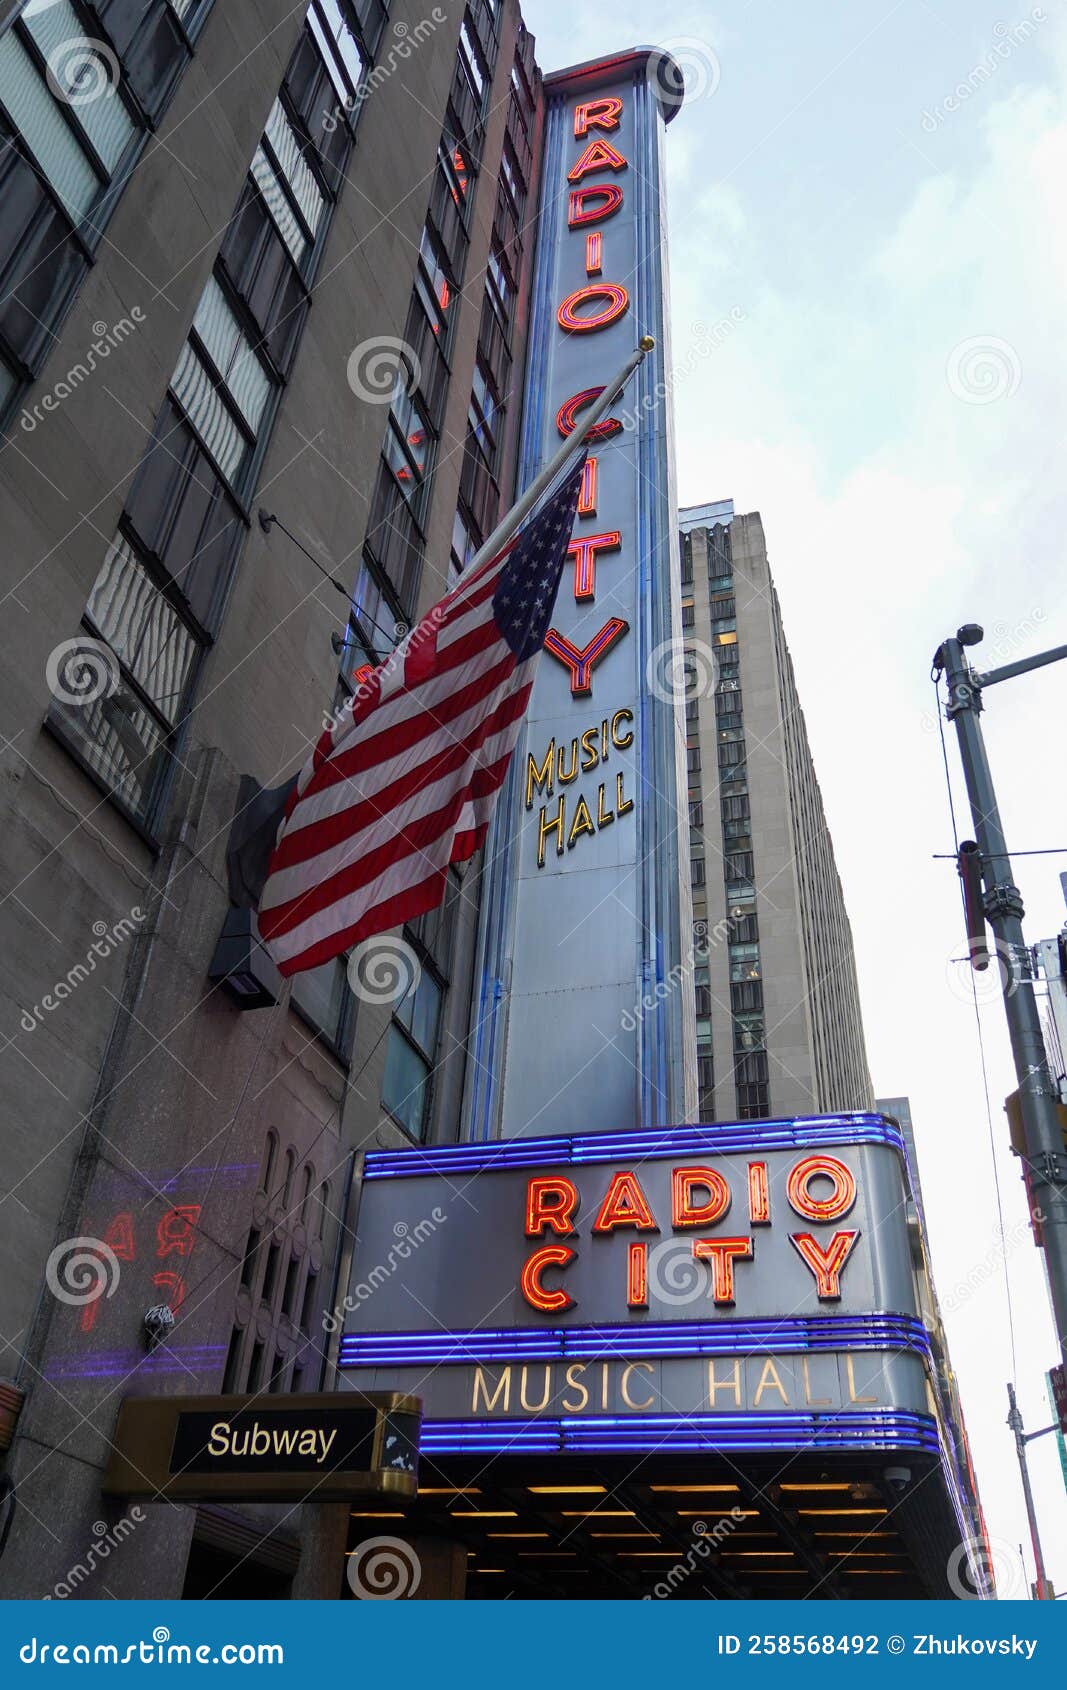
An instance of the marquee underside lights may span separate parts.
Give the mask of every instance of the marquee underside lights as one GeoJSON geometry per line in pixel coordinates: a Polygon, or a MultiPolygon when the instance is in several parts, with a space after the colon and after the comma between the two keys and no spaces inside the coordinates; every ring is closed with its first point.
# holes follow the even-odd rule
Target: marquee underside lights
{"type": "Polygon", "coordinates": [[[342,1367],[421,1366],[442,1363],[490,1364],[509,1361],[594,1359],[606,1354],[663,1355],[682,1352],[704,1356],[732,1354],[814,1354],[822,1351],[895,1349],[925,1357],[930,1355],[930,1338],[923,1324],[915,1316],[886,1314],[862,1317],[830,1316],[757,1321],[723,1318],[685,1324],[647,1322],[613,1326],[529,1327],[458,1332],[349,1333],[341,1340],[342,1367]]]}
{"type": "Polygon", "coordinates": [[[862,1413],[848,1411],[834,1415],[747,1415],[595,1417],[576,1419],[472,1421],[423,1420],[420,1448],[426,1455],[596,1453],[695,1453],[818,1450],[903,1450],[939,1454],[937,1422],[929,1415],[901,1412],[862,1413]]]}

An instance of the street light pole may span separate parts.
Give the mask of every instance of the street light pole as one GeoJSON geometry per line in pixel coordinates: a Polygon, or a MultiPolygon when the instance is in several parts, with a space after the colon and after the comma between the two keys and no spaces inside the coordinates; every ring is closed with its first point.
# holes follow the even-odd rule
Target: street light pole
{"type": "Polygon", "coordinates": [[[1067,1156],[1057,1110],[1057,1092],[1048,1064],[1034,987],[1032,970],[1022,928],[1023,902],[1014,881],[979,719],[983,687],[1067,656],[1067,647],[1008,665],[983,677],[972,669],[964,651],[982,639],[983,629],[971,623],[941,645],[934,659],[935,676],[944,672],[948,686],[947,716],[955,725],[975,833],[982,862],[985,914],[997,940],[996,953],[1001,960],[1004,1002],[1019,1089],[1030,1190],[1039,1216],[1061,1361],[1067,1362],[1067,1156]]]}
{"type": "Polygon", "coordinates": [[[1046,1580],[1044,1560],[1029,1474],[1026,1449],[1029,1441],[1055,1429],[1052,1425],[1036,1433],[1026,1434],[1013,1385],[1009,1383],[1007,1387],[1009,1403],[1009,1413],[1007,1423],[1014,1436],[1035,1564],[1037,1599],[1051,1599],[1052,1593],[1046,1580]]]}

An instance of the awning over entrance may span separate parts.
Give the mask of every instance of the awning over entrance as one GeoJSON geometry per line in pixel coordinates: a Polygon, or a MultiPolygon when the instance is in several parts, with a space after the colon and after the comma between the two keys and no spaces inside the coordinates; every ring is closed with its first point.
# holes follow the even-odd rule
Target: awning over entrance
{"type": "Polygon", "coordinates": [[[684,1459],[654,1455],[596,1460],[422,1459],[418,1500],[405,1511],[356,1507],[350,1521],[350,1553],[369,1537],[435,1537],[463,1544],[467,1557],[467,1595],[472,1598],[751,1599],[950,1598],[967,1594],[969,1576],[958,1524],[938,1460],[922,1455],[895,1469],[882,1457],[847,1455],[747,1459],[742,1467],[725,1458],[684,1459]]]}
{"type": "Polygon", "coordinates": [[[423,1400],[419,1493],[411,1509],[356,1511],[352,1541],[381,1531],[464,1544],[472,1594],[664,1595],[826,1596],[964,1596],[980,1520],[960,1424],[936,1360],[943,1350],[917,1233],[905,1151],[895,1122],[860,1114],[601,1133],[369,1154],[340,1357],[342,1388],[401,1391],[423,1400]]]}

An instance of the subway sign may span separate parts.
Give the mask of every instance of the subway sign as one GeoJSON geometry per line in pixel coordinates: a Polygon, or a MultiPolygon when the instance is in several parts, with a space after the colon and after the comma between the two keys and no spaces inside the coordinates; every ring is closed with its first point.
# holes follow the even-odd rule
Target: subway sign
{"type": "Polygon", "coordinates": [[[888,1446],[937,1448],[926,1373],[930,1342],[919,1316],[910,1256],[903,1148],[896,1128],[877,1115],[855,1115],[613,1133],[374,1153],[366,1161],[357,1253],[341,1348],[342,1379],[358,1388],[418,1388],[426,1405],[422,1447],[429,1452],[477,1447],[589,1448],[601,1436],[605,1447],[700,1447],[784,1439],[788,1447],[888,1439],[888,1446]],[[400,1231],[422,1239],[400,1273],[375,1275],[400,1231]],[[430,1230],[419,1220],[432,1212],[445,1218],[430,1230]]]}
{"type": "Polygon", "coordinates": [[[109,1494],[176,1501],[217,1500],[325,1502],[372,1496],[411,1498],[416,1492],[421,1402],[408,1393],[386,1392],[344,1396],[328,1393],[126,1398],[120,1407],[104,1489],[109,1494]]]}

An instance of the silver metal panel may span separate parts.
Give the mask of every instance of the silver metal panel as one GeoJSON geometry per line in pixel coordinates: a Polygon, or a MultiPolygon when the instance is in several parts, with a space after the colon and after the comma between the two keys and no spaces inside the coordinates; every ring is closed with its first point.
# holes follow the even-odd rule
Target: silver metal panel
{"type": "Polygon", "coordinates": [[[631,1360],[623,1353],[589,1361],[519,1362],[491,1365],[345,1370],[342,1388],[370,1391],[395,1390],[415,1393],[422,1399],[424,1417],[452,1419],[613,1414],[777,1413],[790,1412],[818,1414],[891,1408],[930,1413],[925,1367],[917,1355],[890,1351],[850,1354],[831,1352],[805,1356],[787,1354],[731,1357],[674,1357],[631,1360]]]}
{"type": "Polygon", "coordinates": [[[638,53],[604,85],[554,80],[547,90],[541,221],[532,303],[522,474],[526,483],[559,443],[556,412],[573,394],[601,387],[621,367],[643,333],[655,335],[658,345],[613,411],[627,423],[622,433],[592,446],[598,468],[596,513],[577,517],[575,537],[618,531],[622,545],[596,559],[594,598],[576,599],[573,564],[565,569],[552,625],[580,650],[614,617],[628,625],[592,671],[590,693],[573,695],[567,668],[549,652],[542,659],[510,780],[503,791],[488,846],[468,1101],[471,1137],[586,1130],[605,1116],[617,1127],[683,1117],[691,1106],[683,1050],[692,1015],[692,982],[678,967],[689,938],[688,887],[679,867],[679,816],[685,832],[684,759],[679,760],[680,700],[650,695],[645,679],[650,651],[681,626],[669,430],[661,175],[662,114],[645,81],[646,62],[638,53]],[[623,709],[632,743],[525,805],[528,759],[540,767],[551,742],[564,748],[623,709]],[[560,303],[579,288],[615,283],[629,290],[629,309],[605,328],[568,334],[555,320],[560,303]],[[572,187],[613,184],[622,190],[622,205],[602,222],[568,228],[568,200],[572,187]],[[623,102],[617,128],[574,136],[576,102],[615,96],[623,102]],[[589,143],[607,142],[628,161],[625,170],[598,169],[573,185],[567,176],[589,143]],[[538,864],[539,822],[555,820],[562,795],[566,833],[561,854],[548,835],[544,864],[538,864]],[[634,1020],[641,999],[670,976],[669,998],[634,1020]],[[586,271],[586,234],[602,236],[600,274],[586,271]],[[582,799],[595,829],[571,831],[582,799]]]}
{"type": "MultiPolygon", "coordinates": [[[[575,1238],[525,1238],[527,1180],[541,1170],[509,1169],[488,1173],[373,1180],[364,1184],[348,1332],[464,1331],[480,1328],[589,1326],[697,1321],[891,1312],[918,1315],[906,1224],[906,1193],[899,1156],[887,1145],[838,1146],[833,1153],[856,1177],[857,1197],[852,1211],[840,1222],[818,1223],[800,1218],[788,1204],[785,1187],[789,1171],[808,1151],[780,1150],[741,1155],[670,1158],[561,1168],[580,1190],[575,1238]],[[715,1226],[671,1230],[671,1170],[704,1163],[722,1171],[732,1191],[731,1209],[715,1226]],[[613,1172],[628,1166],[635,1170],[660,1229],[655,1235],[624,1227],[609,1235],[593,1236],[592,1224],[613,1172]],[[790,1243],[790,1233],[812,1233],[824,1247],[838,1228],[860,1231],[841,1277],[840,1300],[820,1303],[813,1275],[790,1243]],[[709,1266],[692,1258],[693,1237],[752,1236],[754,1259],[736,1263],[736,1305],[718,1309],[711,1299],[709,1266]],[[543,1315],[529,1305],[519,1287],[523,1265],[534,1249],[555,1241],[575,1249],[577,1259],[545,1274],[546,1285],[565,1287],[576,1306],[561,1313],[543,1315]],[[628,1311],[626,1292],[627,1246],[640,1236],[649,1243],[648,1310],[628,1311]],[[772,1224],[752,1226],[748,1221],[747,1165],[758,1158],[767,1162],[772,1224]],[[407,1241],[408,1254],[398,1262],[398,1240],[407,1241]]],[[[551,1132],[551,1120],[541,1119],[537,1130],[551,1132]]]]}

